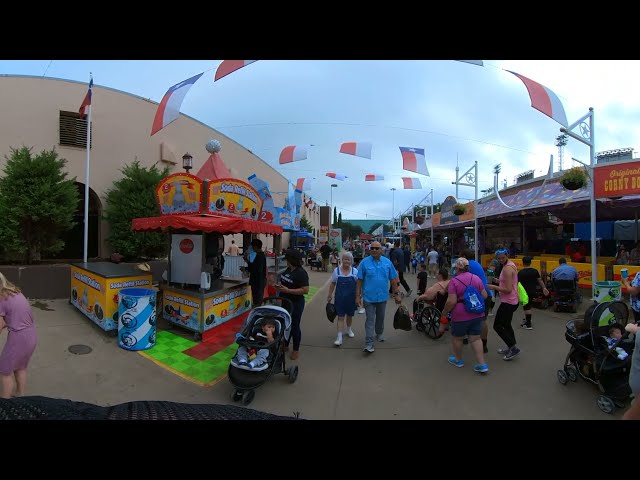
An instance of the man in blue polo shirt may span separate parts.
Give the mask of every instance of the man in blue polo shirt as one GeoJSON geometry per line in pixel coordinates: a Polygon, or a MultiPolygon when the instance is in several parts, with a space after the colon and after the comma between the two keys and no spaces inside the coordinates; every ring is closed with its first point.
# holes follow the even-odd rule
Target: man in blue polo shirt
{"type": "Polygon", "coordinates": [[[552,280],[578,280],[578,275],[577,270],[572,266],[568,265],[565,258],[558,259],[559,265],[552,273],[552,280]]]}
{"type": "Polygon", "coordinates": [[[374,335],[378,341],[384,342],[384,320],[390,282],[396,304],[400,304],[401,300],[398,293],[398,273],[390,260],[382,255],[381,243],[374,241],[370,247],[370,255],[363,259],[358,267],[356,301],[366,309],[365,332],[366,336],[364,352],[374,353],[374,335]]]}

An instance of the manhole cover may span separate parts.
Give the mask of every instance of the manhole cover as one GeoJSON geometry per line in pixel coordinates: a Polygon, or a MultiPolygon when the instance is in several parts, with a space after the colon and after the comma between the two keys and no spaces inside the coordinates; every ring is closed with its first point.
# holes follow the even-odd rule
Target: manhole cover
{"type": "Polygon", "coordinates": [[[89,346],[83,345],[71,345],[68,350],[72,353],[78,355],[82,355],[89,354],[92,350],[89,346]]]}

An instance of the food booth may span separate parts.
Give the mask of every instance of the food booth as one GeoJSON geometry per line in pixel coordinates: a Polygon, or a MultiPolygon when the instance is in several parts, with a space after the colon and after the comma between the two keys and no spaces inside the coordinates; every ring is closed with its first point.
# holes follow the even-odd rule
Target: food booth
{"type": "MultiPolygon", "coordinates": [[[[168,268],[164,273],[161,288],[163,318],[173,324],[194,332],[194,339],[199,340],[218,326],[248,313],[252,307],[251,291],[247,279],[241,276],[223,277],[224,261],[224,235],[243,233],[243,250],[249,256],[251,239],[257,234],[274,235],[274,249],[279,252],[282,226],[265,221],[258,221],[262,216],[262,197],[249,183],[233,178],[220,178],[212,180],[205,180],[187,173],[175,173],[163,179],[156,189],[156,195],[160,208],[161,216],[133,219],[132,229],[137,232],[161,232],[167,234],[169,246],[168,268]]],[[[278,257],[274,270],[278,270],[278,257]]]]}

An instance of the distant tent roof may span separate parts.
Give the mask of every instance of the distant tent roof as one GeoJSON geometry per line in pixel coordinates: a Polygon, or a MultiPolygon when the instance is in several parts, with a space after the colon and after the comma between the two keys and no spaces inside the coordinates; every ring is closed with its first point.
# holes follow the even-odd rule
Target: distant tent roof
{"type": "Polygon", "coordinates": [[[207,160],[197,173],[197,176],[202,179],[214,180],[222,178],[233,178],[222,159],[218,153],[213,153],[207,160]]]}

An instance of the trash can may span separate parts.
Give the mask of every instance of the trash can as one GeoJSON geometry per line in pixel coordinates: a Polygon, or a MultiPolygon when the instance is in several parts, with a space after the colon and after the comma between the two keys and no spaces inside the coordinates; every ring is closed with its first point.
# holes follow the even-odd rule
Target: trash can
{"type": "Polygon", "coordinates": [[[600,303],[614,301],[621,301],[621,282],[615,281],[603,281],[601,282],[596,282],[594,293],[594,299],[596,303],[600,303]]]}
{"type": "Polygon", "coordinates": [[[132,351],[137,351],[146,350],[155,346],[156,340],[156,309],[157,291],[152,289],[140,288],[126,288],[119,291],[119,305],[118,310],[119,314],[118,325],[118,343],[121,348],[132,351]]]}

